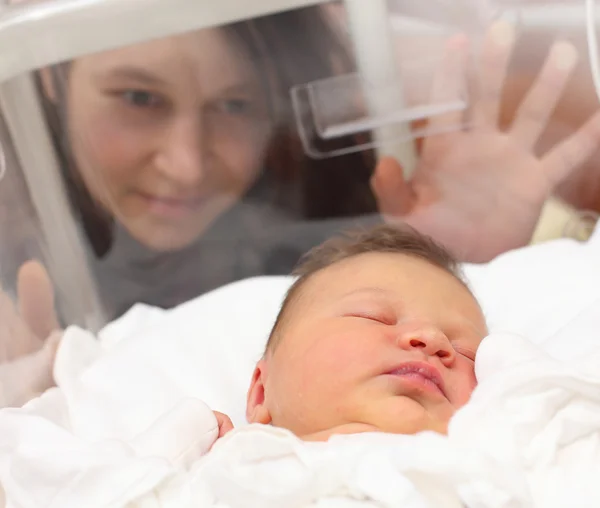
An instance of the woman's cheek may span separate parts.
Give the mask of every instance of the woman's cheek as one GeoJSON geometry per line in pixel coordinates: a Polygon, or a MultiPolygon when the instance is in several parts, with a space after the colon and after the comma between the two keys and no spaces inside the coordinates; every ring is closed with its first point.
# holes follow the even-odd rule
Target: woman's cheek
{"type": "Polygon", "coordinates": [[[74,148],[78,168],[86,174],[86,180],[95,187],[104,188],[118,187],[122,182],[127,182],[139,172],[145,164],[144,153],[149,151],[148,145],[150,140],[144,137],[142,132],[137,132],[101,117],[95,120],[79,137],[74,148]]]}

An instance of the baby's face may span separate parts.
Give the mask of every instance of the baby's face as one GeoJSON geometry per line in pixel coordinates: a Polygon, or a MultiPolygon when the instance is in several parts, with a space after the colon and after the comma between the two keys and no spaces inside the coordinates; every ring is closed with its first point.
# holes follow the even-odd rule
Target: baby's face
{"type": "Polygon", "coordinates": [[[384,432],[410,434],[425,430],[446,432],[449,420],[456,410],[467,402],[475,386],[474,359],[478,346],[487,332],[485,321],[479,306],[468,290],[450,274],[422,260],[398,254],[369,253],[348,259],[319,272],[309,279],[288,313],[279,344],[257,367],[249,394],[247,415],[250,422],[270,423],[288,429],[301,436],[355,423],[372,426],[384,432]]]}

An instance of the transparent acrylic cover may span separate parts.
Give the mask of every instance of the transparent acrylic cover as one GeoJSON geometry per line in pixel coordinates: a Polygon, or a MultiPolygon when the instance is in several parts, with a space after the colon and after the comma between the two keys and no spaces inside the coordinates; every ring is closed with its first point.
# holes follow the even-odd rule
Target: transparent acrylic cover
{"type": "Polygon", "coordinates": [[[558,15],[542,17],[538,2],[355,0],[340,2],[266,2],[268,13],[247,19],[233,19],[233,2],[178,2],[172,16],[153,15],[161,8],[156,0],[116,1],[21,2],[0,8],[0,35],[15,39],[0,58],[0,277],[5,296],[14,302],[14,314],[39,312],[41,324],[32,335],[44,335],[55,325],[79,324],[95,330],[140,302],[168,309],[231,282],[254,276],[289,274],[304,253],[340,231],[388,223],[410,225],[445,246],[461,262],[486,262],[509,250],[572,231],[573,209],[581,211],[592,225],[599,210],[597,105],[586,58],[582,18],[568,1],[558,15]],[[550,199],[561,199],[560,211],[540,230],[540,217],[550,199]],[[201,9],[223,12],[230,21],[209,27],[201,9]],[[45,313],[49,305],[57,307],[56,321],[45,313]],[[136,19],[140,20],[123,30],[124,19],[136,19]],[[30,290],[48,286],[51,292],[30,290]]]}

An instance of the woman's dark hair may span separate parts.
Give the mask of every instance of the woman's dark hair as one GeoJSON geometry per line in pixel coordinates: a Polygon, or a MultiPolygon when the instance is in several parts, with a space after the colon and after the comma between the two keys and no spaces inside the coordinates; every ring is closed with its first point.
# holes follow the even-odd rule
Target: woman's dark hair
{"type": "MultiPolygon", "coordinates": [[[[239,41],[254,63],[259,64],[259,73],[263,79],[275,120],[275,131],[266,156],[263,183],[269,186],[277,205],[305,219],[316,219],[372,213],[376,211],[376,203],[368,185],[374,165],[372,154],[361,152],[324,159],[311,158],[305,154],[297,133],[290,91],[295,86],[356,71],[345,44],[335,31],[323,7],[315,6],[276,14],[229,25],[223,28],[239,41]]],[[[54,69],[55,85],[58,98],[56,104],[45,98],[45,108],[64,171],[72,202],[83,223],[87,235],[97,255],[102,256],[109,250],[112,242],[112,220],[94,201],[75,171],[67,136],[65,112],[68,106],[63,79],[55,79],[68,65],[54,69]]]]}

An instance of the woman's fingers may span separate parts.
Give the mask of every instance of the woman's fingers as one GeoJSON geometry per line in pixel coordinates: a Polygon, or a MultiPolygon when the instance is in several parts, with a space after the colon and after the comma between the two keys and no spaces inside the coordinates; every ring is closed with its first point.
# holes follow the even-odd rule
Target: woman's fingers
{"type": "MultiPolygon", "coordinates": [[[[448,40],[441,63],[434,77],[430,99],[431,105],[447,106],[451,108],[448,112],[429,118],[427,130],[434,134],[447,132],[453,130],[461,130],[465,111],[458,106],[464,97],[467,87],[468,38],[464,35],[457,35],[448,40]],[[457,106],[454,110],[452,105],[457,106]]],[[[424,142],[424,153],[431,149],[428,145],[435,143],[441,137],[437,136],[428,136],[424,142]]]]}
{"type": "Polygon", "coordinates": [[[578,56],[575,47],[570,43],[562,41],[554,44],[543,67],[523,102],[519,108],[510,130],[516,141],[527,149],[532,149],[546,127],[549,119],[565,88],[577,62],[578,56]]]}
{"type": "Polygon", "coordinates": [[[14,302],[12,297],[0,289],[0,364],[10,362],[39,350],[53,331],[60,329],[54,307],[54,296],[51,282],[45,269],[38,262],[28,262],[22,266],[19,272],[17,281],[18,305],[14,302]]]}
{"type": "Polygon", "coordinates": [[[574,170],[585,161],[600,148],[600,111],[597,111],[588,121],[571,136],[556,146],[542,158],[543,167],[553,186],[561,182],[574,170]]]}
{"type": "Polygon", "coordinates": [[[376,168],[373,176],[371,180],[371,186],[377,200],[379,212],[383,215],[388,215],[400,217],[410,212],[415,203],[415,197],[404,178],[402,166],[394,159],[390,157],[386,157],[381,159],[376,168]]]}
{"type": "Polygon", "coordinates": [[[0,407],[19,407],[48,389],[54,386],[53,371],[54,360],[62,334],[54,334],[36,351],[9,362],[0,364],[0,407]]]}
{"type": "Polygon", "coordinates": [[[48,274],[44,267],[38,261],[30,261],[22,265],[18,275],[18,293],[20,314],[24,322],[31,330],[35,336],[42,340],[46,339],[52,332],[60,328],[55,308],[54,291],[52,283],[48,274]]]}
{"type": "Polygon", "coordinates": [[[7,294],[0,290],[0,364],[6,362],[12,361],[21,356],[29,354],[40,348],[42,344],[42,340],[38,339],[24,323],[18,313],[12,298],[7,294]]]}
{"type": "Polygon", "coordinates": [[[492,25],[485,38],[479,63],[479,85],[473,108],[473,119],[475,123],[475,128],[497,129],[501,104],[502,92],[515,42],[515,31],[511,24],[504,21],[498,21],[492,25]]]}

